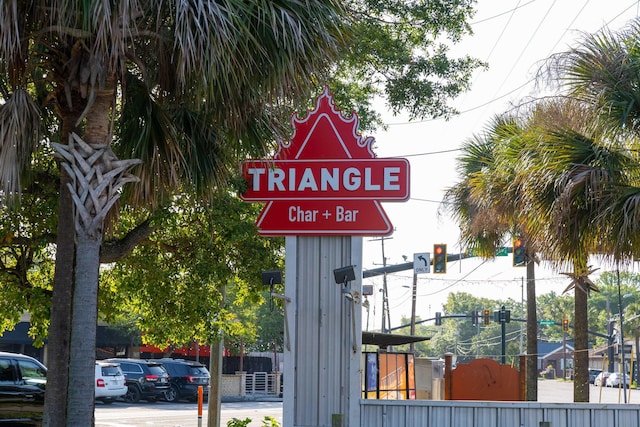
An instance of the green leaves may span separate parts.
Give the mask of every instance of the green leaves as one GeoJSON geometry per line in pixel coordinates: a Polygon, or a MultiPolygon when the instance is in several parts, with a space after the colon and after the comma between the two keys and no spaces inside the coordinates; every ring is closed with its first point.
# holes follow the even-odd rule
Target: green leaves
{"type": "MultiPolygon", "coordinates": [[[[330,87],[357,83],[370,94],[382,96],[395,114],[407,111],[411,119],[423,119],[429,117],[447,117],[457,112],[447,104],[450,100],[469,88],[471,73],[484,64],[468,56],[451,59],[449,45],[441,41],[446,38],[455,43],[464,35],[471,33],[467,21],[473,14],[473,1],[435,1],[423,2],[356,0],[347,3],[352,18],[350,30],[353,34],[353,42],[342,55],[333,80],[329,82],[330,87]]],[[[359,102],[357,112],[364,117],[375,117],[368,111],[365,103],[359,102]]],[[[372,123],[363,119],[364,129],[370,128],[372,123]]],[[[353,104],[347,104],[349,108],[357,106],[353,104]]]]}
{"type": "MultiPolygon", "coordinates": [[[[143,333],[145,341],[162,347],[169,344],[180,346],[195,339],[201,342],[211,342],[218,338],[219,331],[242,338],[249,343],[257,338],[255,308],[263,303],[261,277],[262,270],[276,269],[281,261],[280,244],[258,236],[254,224],[258,207],[241,201],[228,193],[220,193],[207,205],[192,196],[184,193],[176,196],[167,210],[170,214],[156,223],[157,229],[144,244],[138,246],[130,256],[105,271],[101,297],[103,314],[109,319],[134,322],[143,333]]],[[[136,217],[137,213],[131,212],[124,216],[136,217]]]]}

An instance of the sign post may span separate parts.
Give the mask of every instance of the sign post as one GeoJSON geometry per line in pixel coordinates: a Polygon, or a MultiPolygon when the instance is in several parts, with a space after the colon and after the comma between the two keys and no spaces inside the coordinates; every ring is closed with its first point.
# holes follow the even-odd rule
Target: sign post
{"type": "Polygon", "coordinates": [[[286,236],[285,282],[286,326],[291,335],[290,345],[284,348],[284,374],[283,427],[316,427],[338,424],[343,427],[360,425],[360,407],[362,267],[362,236],[387,236],[393,232],[393,227],[381,205],[380,201],[403,201],[409,199],[409,165],[406,159],[377,159],[372,151],[373,137],[363,138],[358,133],[358,119],[355,112],[348,118],[335,108],[330,92],[326,89],[317,99],[315,109],[302,118],[295,115],[292,119],[293,135],[291,141],[281,144],[273,159],[246,161],[241,167],[248,188],[240,197],[245,201],[266,203],[256,223],[259,234],[286,236]],[[336,283],[334,271],[348,266],[354,267],[355,279],[349,283],[336,283]]]}

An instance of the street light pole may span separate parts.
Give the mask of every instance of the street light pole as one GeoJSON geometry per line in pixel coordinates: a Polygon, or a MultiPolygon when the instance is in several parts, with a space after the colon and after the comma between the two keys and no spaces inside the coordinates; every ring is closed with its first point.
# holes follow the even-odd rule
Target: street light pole
{"type": "Polygon", "coordinates": [[[620,342],[621,374],[621,379],[623,386],[624,403],[627,404],[626,383],[626,378],[625,359],[624,350],[625,352],[624,339],[624,331],[623,309],[621,291],[620,280],[620,276],[619,269],[617,269],[618,302],[620,319],[620,342]]]}

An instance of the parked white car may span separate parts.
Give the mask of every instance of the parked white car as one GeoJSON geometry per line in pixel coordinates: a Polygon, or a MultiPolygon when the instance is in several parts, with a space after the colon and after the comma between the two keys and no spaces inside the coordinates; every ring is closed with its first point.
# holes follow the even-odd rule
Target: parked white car
{"type": "MultiPolygon", "coordinates": [[[[606,386],[609,387],[618,387],[622,385],[623,374],[614,372],[610,374],[606,381],[606,386]]],[[[624,374],[624,381],[626,386],[629,386],[630,383],[630,379],[628,374],[624,374]]]]}
{"type": "Polygon", "coordinates": [[[95,399],[104,402],[105,404],[109,404],[126,394],[128,389],[126,385],[125,377],[118,363],[98,361],[97,360],[95,368],[95,399]]]}

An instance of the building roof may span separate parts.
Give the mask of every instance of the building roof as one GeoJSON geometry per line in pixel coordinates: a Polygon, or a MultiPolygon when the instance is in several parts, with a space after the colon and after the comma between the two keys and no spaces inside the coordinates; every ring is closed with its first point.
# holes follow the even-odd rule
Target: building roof
{"type": "Polygon", "coordinates": [[[14,329],[10,330],[6,330],[0,337],[0,343],[19,344],[24,344],[29,345],[33,344],[34,340],[27,334],[31,323],[25,322],[20,322],[15,325],[14,329]]]}
{"type": "Polygon", "coordinates": [[[376,345],[382,348],[386,348],[389,346],[401,345],[406,344],[429,340],[430,337],[391,334],[374,332],[368,332],[362,331],[362,344],[376,345]]]}
{"type": "MultiPolygon", "coordinates": [[[[538,358],[541,359],[549,357],[552,354],[563,351],[563,342],[539,342],[537,347],[538,351],[538,358]]],[[[572,352],[574,351],[573,342],[566,342],[567,351],[572,352]]]]}
{"type": "MultiPolygon", "coordinates": [[[[102,325],[98,325],[96,333],[96,344],[99,347],[124,346],[131,344],[135,337],[121,329],[102,325]]],[[[0,343],[13,344],[19,344],[32,345],[34,340],[28,333],[30,326],[30,322],[20,322],[15,325],[14,329],[5,331],[0,337],[0,343]]]]}

